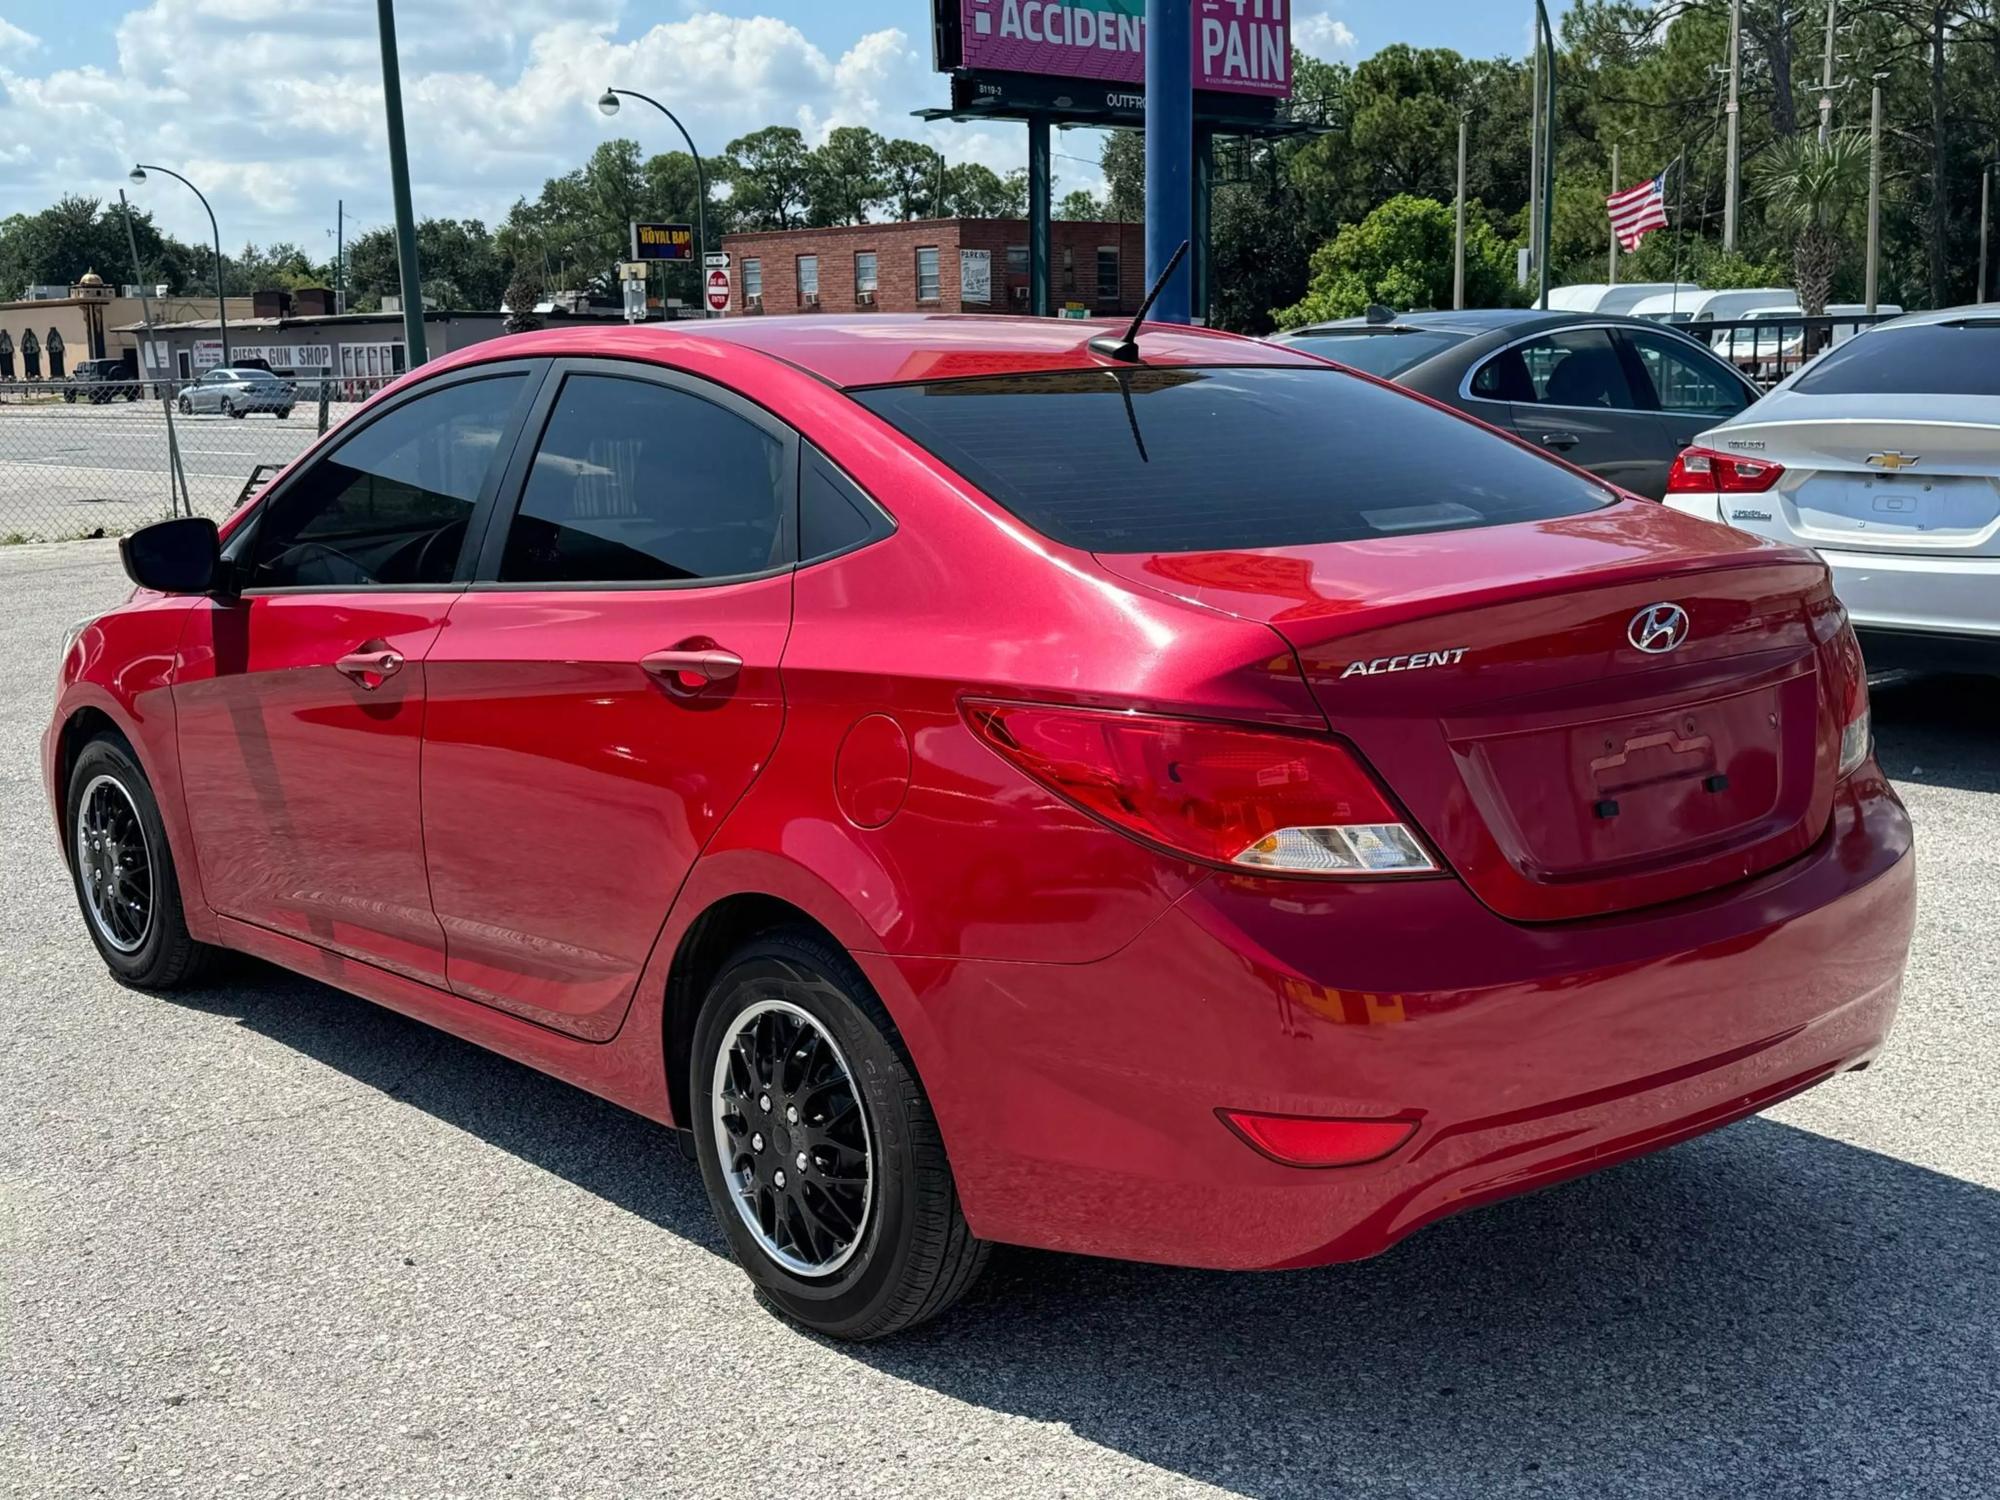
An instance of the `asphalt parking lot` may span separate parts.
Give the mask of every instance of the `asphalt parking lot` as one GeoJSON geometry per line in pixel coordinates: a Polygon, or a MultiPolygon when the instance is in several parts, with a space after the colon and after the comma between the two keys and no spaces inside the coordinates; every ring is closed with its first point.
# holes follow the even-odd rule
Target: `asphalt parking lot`
{"type": "Polygon", "coordinates": [[[1885,1058],[1757,1118],[1649,1159],[1433,1227],[1372,1263],[1285,1275],[1229,1276],[1006,1252],[958,1313],[904,1340],[856,1350],[797,1333],[760,1309],[724,1252],[697,1178],[663,1130],[537,1074],[319,985],[246,962],[218,987],[165,1000],[120,989],[91,951],[54,846],[36,762],[63,625],[125,591],[109,545],[0,547],[0,843],[0,1494],[531,1496],[1100,1495],[1965,1496],[2000,1486],[2000,693],[1991,682],[1914,678],[1877,691],[1879,749],[1920,830],[1921,919],[1901,1021],[1885,1058]]]}

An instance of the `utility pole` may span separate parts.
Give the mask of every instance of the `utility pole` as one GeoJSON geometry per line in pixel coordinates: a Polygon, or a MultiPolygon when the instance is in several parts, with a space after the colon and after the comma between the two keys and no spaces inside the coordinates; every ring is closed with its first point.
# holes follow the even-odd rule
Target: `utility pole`
{"type": "Polygon", "coordinates": [[[1737,240],[1740,155],[1740,104],[1742,0],[1732,0],[1729,39],[1729,72],[1726,111],[1727,153],[1723,243],[1724,254],[1735,252],[1737,240]]]}
{"type": "Polygon", "coordinates": [[[335,271],[335,313],[340,314],[345,312],[344,218],[344,200],[337,200],[336,250],[335,271]]]}
{"type": "Polygon", "coordinates": [[[1459,122],[1456,188],[1453,305],[1455,311],[1465,307],[1465,260],[1468,124],[1467,115],[1462,111],[1459,122]]]}
{"type": "Polygon", "coordinates": [[[1869,195],[1866,240],[1866,281],[1865,300],[1867,313],[1874,316],[1878,307],[1880,238],[1881,175],[1882,91],[1878,75],[1872,89],[1871,103],[1869,195]]]}
{"type": "MultiPolygon", "coordinates": [[[[1146,54],[1145,59],[1146,107],[1145,145],[1146,189],[1145,240],[1146,279],[1150,287],[1161,281],[1182,245],[1192,240],[1193,138],[1193,25],[1191,0],[1147,0],[1145,11],[1146,54]]],[[[1179,267],[1159,290],[1151,316],[1162,323],[1188,324],[1191,319],[1190,270],[1179,267]]],[[[1046,152],[1046,123],[1042,138],[1046,152]]]]}
{"type": "Polygon", "coordinates": [[[1541,226],[1540,206],[1542,179],[1540,160],[1543,85],[1541,48],[1537,39],[1532,68],[1530,186],[1528,242],[1531,276],[1541,262],[1540,230],[1541,226]]]}
{"type": "Polygon", "coordinates": [[[1540,233],[1542,256],[1539,266],[1537,308],[1547,311],[1551,277],[1553,201],[1556,150],[1555,133],[1558,82],[1556,52],[1552,26],[1544,0],[1537,0],[1537,18],[1546,70],[1541,171],[1540,233]]]}
{"type": "Polygon", "coordinates": [[[399,280],[405,335],[407,367],[414,368],[427,361],[420,274],[403,118],[393,0],[376,0],[385,98],[385,113],[398,246],[399,280]]]}
{"type": "Polygon", "coordinates": [[[1990,162],[1982,168],[1981,177],[1980,222],[1978,277],[1974,301],[1979,304],[1986,301],[1989,287],[1988,272],[1988,255],[1990,220],[1990,195],[1995,166],[1990,162]]]}
{"type": "Polygon", "coordinates": [[[1829,144],[1832,124],[1836,29],[1838,0],[1828,0],[1825,35],[1823,73],[1819,111],[1819,143],[1823,147],[1829,144]]]}
{"type": "MultiPolygon", "coordinates": [[[[1613,287],[1617,286],[1619,244],[1616,230],[1614,225],[1609,232],[1609,269],[1608,284],[1613,287]]],[[[1620,146],[1615,142],[1612,147],[1611,168],[1611,194],[1615,196],[1621,189],[1622,181],[1619,168],[1620,146]]]]}

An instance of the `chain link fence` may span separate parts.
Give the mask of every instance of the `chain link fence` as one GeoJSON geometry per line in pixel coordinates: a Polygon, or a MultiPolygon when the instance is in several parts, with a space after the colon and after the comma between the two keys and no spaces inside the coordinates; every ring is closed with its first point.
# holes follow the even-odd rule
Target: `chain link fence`
{"type": "Polygon", "coordinates": [[[224,517],[256,486],[345,419],[394,376],[276,378],[276,387],[247,392],[193,382],[43,380],[0,382],[0,545],[119,535],[180,512],[224,517]],[[184,497],[171,460],[177,447],[184,497]],[[167,404],[174,406],[170,441],[167,404]]]}

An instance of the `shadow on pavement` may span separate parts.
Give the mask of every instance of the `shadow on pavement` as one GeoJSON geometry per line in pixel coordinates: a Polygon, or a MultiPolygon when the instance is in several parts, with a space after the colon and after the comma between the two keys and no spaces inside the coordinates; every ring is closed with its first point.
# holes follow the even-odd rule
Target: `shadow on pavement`
{"type": "MultiPolygon", "coordinates": [[[[1990,1492],[1986,1467],[2000,1433],[2000,1193],[1762,1119],[1649,1159],[1436,1225],[1373,1262],[1277,1275],[1204,1273],[1000,1249],[987,1278],[955,1315],[903,1339],[844,1351],[880,1371],[981,1407],[1058,1425],[1131,1458],[1245,1495],[1317,1497],[1345,1493],[1739,1496],[1854,1490],[1890,1495],[1990,1492]]],[[[537,1073],[366,1003],[261,966],[192,1000],[490,1142],[719,1255],[724,1252],[694,1168],[680,1159],[670,1132],[537,1073]]]]}
{"type": "Polygon", "coordinates": [[[1985,792],[2000,790],[2000,679],[1963,676],[1899,676],[1871,688],[1872,712],[1878,759],[1893,780],[1985,792]]]}

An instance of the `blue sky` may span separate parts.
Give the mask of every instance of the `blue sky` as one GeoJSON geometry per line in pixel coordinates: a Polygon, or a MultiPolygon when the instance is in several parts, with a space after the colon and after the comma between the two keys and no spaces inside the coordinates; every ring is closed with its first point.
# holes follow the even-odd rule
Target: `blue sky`
{"type": "MultiPolygon", "coordinates": [[[[533,196],[545,178],[573,166],[613,129],[640,136],[649,149],[667,144],[628,115],[609,127],[590,104],[606,81],[669,97],[707,151],[762,123],[794,123],[811,138],[848,122],[927,139],[954,159],[979,159],[1002,171],[1024,160],[1024,131],[1000,125],[921,127],[908,111],[943,101],[943,81],[931,73],[928,0],[398,0],[398,18],[417,212],[498,219],[518,196],[533,196]]],[[[176,167],[203,184],[223,222],[224,246],[289,238],[320,254],[337,198],[346,198],[350,223],[380,223],[389,213],[381,139],[379,59],[371,0],[0,0],[0,215],[42,207],[65,191],[112,197],[135,155],[176,167]]],[[[1417,6],[1381,0],[1294,0],[1295,40],[1320,56],[1353,60],[1396,40],[1488,55],[1523,50],[1531,8],[1439,0],[1417,6]]],[[[206,222],[190,195],[160,183],[139,191],[164,226],[185,237],[206,237],[206,222]]],[[[1098,185],[1095,136],[1070,132],[1058,143],[1058,191],[1098,185]]]]}

